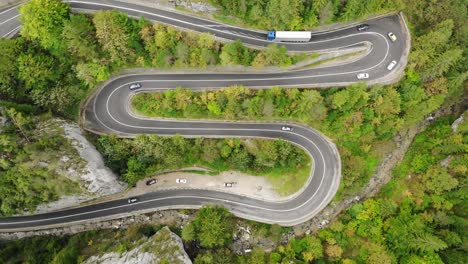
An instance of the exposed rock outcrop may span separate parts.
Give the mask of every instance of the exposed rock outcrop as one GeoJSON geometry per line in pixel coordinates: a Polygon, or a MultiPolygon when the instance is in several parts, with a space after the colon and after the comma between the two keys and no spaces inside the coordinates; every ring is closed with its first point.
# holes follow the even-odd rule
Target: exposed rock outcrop
{"type": "Polygon", "coordinates": [[[168,227],[164,227],[142,244],[131,250],[121,254],[117,252],[106,253],[101,256],[93,256],[87,259],[84,263],[87,264],[150,264],[156,263],[187,264],[192,263],[186,252],[184,251],[182,239],[170,231],[168,227]]]}

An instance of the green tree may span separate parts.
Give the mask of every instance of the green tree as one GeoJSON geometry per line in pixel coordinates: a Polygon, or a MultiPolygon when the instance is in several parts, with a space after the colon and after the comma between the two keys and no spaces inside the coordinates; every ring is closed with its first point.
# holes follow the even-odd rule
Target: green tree
{"type": "Polygon", "coordinates": [[[302,256],[305,261],[310,263],[311,262],[315,260],[321,259],[323,256],[323,248],[321,240],[313,236],[307,236],[302,239],[306,245],[305,250],[301,252],[302,256]]]}
{"type": "Polygon", "coordinates": [[[186,241],[192,241],[196,239],[196,237],[195,228],[193,224],[189,224],[185,226],[184,227],[182,230],[182,239],[186,241]]]}
{"type": "Polygon", "coordinates": [[[221,64],[224,65],[249,65],[251,60],[250,55],[248,49],[244,46],[240,40],[235,41],[227,44],[223,46],[222,51],[220,55],[221,64]]]}
{"type": "Polygon", "coordinates": [[[96,83],[101,82],[107,80],[110,76],[110,71],[107,65],[100,64],[100,63],[91,62],[89,63],[78,63],[75,68],[75,70],[76,76],[90,87],[93,87],[96,83]]]}
{"type": "Polygon", "coordinates": [[[266,263],[266,259],[265,252],[261,249],[256,247],[255,246],[249,254],[248,254],[246,259],[248,264],[264,264],[266,263]]]}
{"type": "Polygon", "coordinates": [[[291,30],[299,27],[302,21],[301,19],[300,12],[302,9],[302,1],[298,0],[269,0],[266,6],[266,14],[268,18],[270,28],[281,29],[287,29],[291,30]]]}
{"type": "Polygon", "coordinates": [[[94,27],[90,20],[84,15],[71,15],[69,20],[65,20],[64,23],[62,35],[67,45],[69,52],[74,56],[80,59],[87,61],[96,60],[98,57],[98,50],[97,41],[95,37],[95,32],[94,27]]]}
{"type": "Polygon", "coordinates": [[[56,68],[59,64],[54,57],[40,53],[35,54],[21,54],[18,59],[18,75],[19,79],[23,81],[29,90],[44,90],[50,88],[53,82],[56,82],[61,76],[60,70],[56,68]]]}
{"type": "Polygon", "coordinates": [[[210,49],[214,48],[215,44],[215,39],[213,35],[208,33],[202,33],[198,36],[198,39],[197,43],[199,48],[203,48],[210,49]]]}
{"type": "Polygon", "coordinates": [[[118,65],[123,65],[133,60],[134,59],[135,51],[129,46],[130,35],[122,21],[125,21],[126,16],[116,11],[99,11],[94,14],[93,21],[96,31],[96,36],[104,51],[108,52],[112,61],[118,65]]]}
{"type": "Polygon", "coordinates": [[[20,7],[19,11],[21,15],[20,19],[23,23],[21,30],[21,35],[30,40],[38,40],[42,47],[55,51],[60,51],[62,44],[60,36],[61,35],[64,21],[68,19],[70,11],[68,4],[58,0],[32,0],[20,7]]]}
{"type": "Polygon", "coordinates": [[[439,166],[434,166],[430,168],[424,173],[422,177],[422,181],[427,189],[428,192],[433,193],[440,195],[444,192],[451,190],[457,187],[458,183],[458,180],[452,177],[448,172],[446,168],[439,166]]]}
{"type": "Polygon", "coordinates": [[[32,126],[31,119],[27,116],[24,115],[20,112],[16,111],[16,109],[12,108],[6,110],[6,114],[7,113],[9,118],[20,132],[21,132],[22,136],[29,142],[31,142],[28,136],[27,130],[28,131],[32,126]]]}
{"type": "Polygon", "coordinates": [[[304,90],[300,95],[299,101],[297,107],[296,113],[300,115],[302,118],[306,119],[319,120],[323,120],[326,116],[326,112],[327,110],[324,104],[324,100],[318,91],[312,90],[304,90]]]}
{"type": "Polygon", "coordinates": [[[192,224],[196,234],[196,238],[200,243],[201,246],[209,248],[224,246],[231,242],[233,237],[234,226],[232,214],[226,209],[222,207],[218,206],[209,205],[201,208],[197,213],[194,220],[190,225],[192,224]]]}
{"type": "Polygon", "coordinates": [[[178,66],[187,66],[189,63],[189,55],[190,50],[189,46],[182,42],[179,42],[175,48],[176,51],[175,52],[176,60],[175,65],[178,66]]]}
{"type": "Polygon", "coordinates": [[[19,97],[22,93],[21,89],[16,85],[17,69],[16,64],[17,56],[19,55],[20,51],[19,41],[5,38],[0,38],[0,50],[2,51],[0,54],[0,95],[4,95],[10,98],[19,97]]]}
{"type": "Polygon", "coordinates": [[[433,63],[429,64],[432,65],[424,71],[422,76],[424,80],[432,80],[440,76],[445,73],[457,62],[462,58],[463,54],[463,50],[459,48],[455,48],[446,51],[435,58],[433,63]]]}
{"type": "Polygon", "coordinates": [[[278,47],[278,45],[276,44],[271,44],[265,49],[258,53],[257,55],[252,62],[252,66],[256,66],[258,67],[278,65],[281,66],[288,66],[291,64],[291,60],[289,56],[287,54],[287,49],[283,46],[278,47]]]}
{"type": "Polygon", "coordinates": [[[433,235],[426,233],[424,233],[414,238],[410,241],[410,244],[411,248],[423,253],[438,252],[436,251],[442,250],[448,247],[446,243],[439,238],[433,235]]]}

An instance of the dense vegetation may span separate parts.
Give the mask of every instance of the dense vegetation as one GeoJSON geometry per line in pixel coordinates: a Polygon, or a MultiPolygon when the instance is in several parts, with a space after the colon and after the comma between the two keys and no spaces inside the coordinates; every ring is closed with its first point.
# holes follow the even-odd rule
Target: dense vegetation
{"type": "MultiPolygon", "coordinates": [[[[380,14],[391,11],[397,11],[401,10],[412,17],[417,23],[422,25],[425,23],[431,25],[448,18],[452,18],[461,28],[466,18],[466,9],[460,8],[466,4],[463,0],[427,1],[379,0],[349,0],[345,1],[335,0],[256,0],[247,1],[243,0],[203,0],[211,3],[215,6],[220,8],[219,12],[215,14],[215,17],[231,23],[244,24],[261,29],[280,30],[298,30],[303,29],[307,30],[319,25],[363,19],[370,15],[380,14]]],[[[462,38],[466,38],[466,28],[456,34],[462,38]]]]}
{"type": "MultiPolygon", "coordinates": [[[[466,136],[468,125],[467,121],[453,134],[450,127],[451,118],[443,118],[417,137],[406,158],[394,171],[394,178],[378,197],[355,205],[343,216],[327,229],[318,232],[317,236],[307,236],[302,239],[294,240],[285,247],[280,247],[277,253],[272,254],[269,258],[282,259],[302,259],[308,261],[322,258],[323,254],[330,261],[341,259],[352,259],[358,262],[377,263],[466,263],[466,251],[463,247],[463,243],[466,239],[466,197],[467,187],[466,182],[468,143],[466,136]],[[320,241],[320,247],[312,246],[314,241],[320,241]]],[[[355,263],[349,260],[348,263],[355,263]]]]}
{"type": "Polygon", "coordinates": [[[275,141],[262,139],[243,140],[239,139],[208,139],[204,138],[186,139],[180,136],[168,137],[162,137],[155,135],[142,135],[133,140],[125,139],[119,139],[114,136],[104,136],[99,138],[97,144],[98,148],[104,156],[109,167],[122,175],[123,180],[132,185],[138,181],[159,171],[201,165],[212,169],[216,172],[228,170],[237,170],[251,173],[257,175],[265,175],[282,194],[290,194],[299,190],[308,178],[310,171],[310,157],[301,149],[287,142],[279,140],[275,141]]]}
{"type": "Polygon", "coordinates": [[[207,248],[214,248],[227,245],[232,242],[234,230],[235,230],[235,220],[230,212],[226,208],[208,205],[198,210],[193,221],[184,227],[182,231],[182,238],[186,241],[195,241],[200,244],[200,246],[207,248]]]}
{"type": "Polygon", "coordinates": [[[33,212],[39,204],[56,200],[62,195],[80,192],[79,184],[65,177],[67,166],[75,170],[80,169],[81,160],[78,154],[69,141],[64,136],[63,130],[55,123],[48,120],[51,116],[33,116],[35,109],[28,106],[0,102],[0,119],[5,118],[7,124],[0,129],[0,216],[6,216],[23,212],[25,210],[33,212]],[[65,155],[71,163],[67,165],[60,161],[65,155]]]}
{"type": "MultiPolygon", "coordinates": [[[[321,24],[327,24],[335,22],[348,21],[354,19],[360,19],[370,14],[381,13],[400,9],[404,6],[402,0],[374,0],[370,1],[364,0],[351,0],[347,1],[331,0],[268,0],[270,1],[258,0],[249,1],[241,0],[210,0],[211,3],[221,8],[220,14],[226,16],[234,16],[246,24],[265,29],[287,30],[308,29],[321,24]]],[[[219,18],[227,20],[225,16],[219,18]]]]}
{"type": "Polygon", "coordinates": [[[279,65],[286,66],[297,61],[301,56],[288,57],[284,48],[273,45],[264,51],[256,51],[245,47],[240,41],[224,44],[215,41],[212,35],[181,31],[161,24],[152,24],[144,19],[137,20],[129,18],[126,14],[115,11],[100,11],[91,16],[70,13],[69,5],[58,0],[31,0],[19,10],[23,24],[20,37],[13,39],[0,39],[0,62],[0,98],[18,102],[29,103],[68,117],[76,117],[79,104],[98,83],[108,79],[112,73],[124,68],[139,67],[155,67],[159,68],[176,67],[182,68],[189,67],[203,68],[212,65],[252,65],[256,66],[279,65]]]}
{"type": "Polygon", "coordinates": [[[468,160],[468,121],[464,121],[454,134],[450,126],[454,119],[450,117],[443,117],[417,136],[404,160],[393,172],[393,179],[376,198],[372,198],[354,205],[328,228],[321,230],[316,234],[293,239],[287,244],[268,254],[259,249],[255,249],[245,258],[229,254],[229,250],[204,251],[196,257],[195,263],[310,263],[316,261],[323,263],[337,262],[344,263],[466,263],[467,253],[464,242],[467,238],[466,225],[467,201],[466,194],[468,190],[466,179],[468,160]]]}

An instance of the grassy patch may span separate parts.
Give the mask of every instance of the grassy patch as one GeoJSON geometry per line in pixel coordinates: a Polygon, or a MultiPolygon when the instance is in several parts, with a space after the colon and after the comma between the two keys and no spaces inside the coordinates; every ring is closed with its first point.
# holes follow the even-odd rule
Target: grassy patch
{"type": "MultiPolygon", "coordinates": [[[[311,171],[311,163],[309,163],[300,168],[301,169],[293,170],[284,167],[276,168],[268,172],[259,175],[266,177],[272,184],[275,189],[280,195],[285,196],[293,194],[297,192],[302,188],[303,188],[309,178],[311,171]]],[[[253,171],[252,174],[256,174],[253,171]]]]}
{"type": "MultiPolygon", "coordinates": [[[[356,51],[358,52],[354,52],[338,56],[335,57],[322,60],[309,64],[299,68],[297,69],[307,69],[316,67],[333,61],[340,60],[355,56],[360,54],[364,52],[362,51],[356,51]]],[[[315,59],[319,57],[319,54],[313,54],[309,59],[315,59]]]]}

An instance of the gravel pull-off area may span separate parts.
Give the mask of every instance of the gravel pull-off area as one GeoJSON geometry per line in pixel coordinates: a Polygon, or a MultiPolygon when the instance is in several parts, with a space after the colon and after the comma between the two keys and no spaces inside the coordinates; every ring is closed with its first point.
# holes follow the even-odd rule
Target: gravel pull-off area
{"type": "Polygon", "coordinates": [[[154,177],[157,181],[157,183],[149,186],[146,185],[146,181],[150,178],[138,182],[135,188],[129,190],[128,195],[135,196],[155,190],[182,188],[188,188],[214,190],[229,192],[254,198],[264,200],[272,200],[277,201],[288,197],[281,197],[274,189],[271,183],[264,177],[256,176],[252,176],[235,171],[222,172],[218,175],[214,176],[204,175],[196,173],[179,171],[180,172],[172,172],[154,177]],[[177,178],[186,179],[188,183],[176,183],[177,178]],[[223,183],[233,183],[231,187],[225,187],[223,183]]]}

